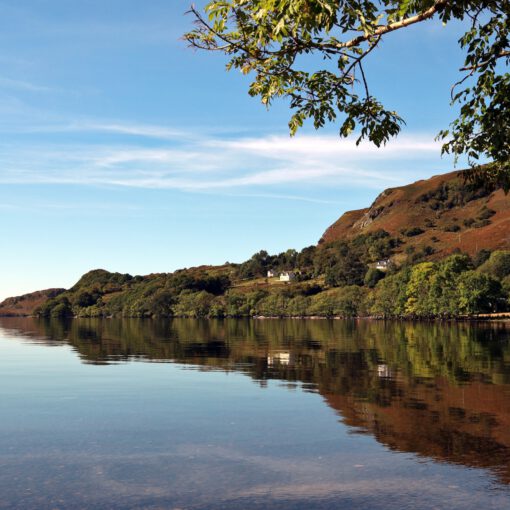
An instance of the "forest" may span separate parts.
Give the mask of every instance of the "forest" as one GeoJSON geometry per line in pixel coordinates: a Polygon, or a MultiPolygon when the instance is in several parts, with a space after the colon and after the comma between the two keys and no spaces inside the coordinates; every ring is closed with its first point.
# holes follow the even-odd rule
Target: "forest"
{"type": "Polygon", "coordinates": [[[402,236],[392,237],[384,229],[347,240],[307,247],[299,251],[289,250],[273,256],[262,250],[243,263],[183,269],[170,273],[134,276],[97,269],[85,274],[72,288],[49,299],[34,310],[34,315],[45,317],[205,317],[213,318],[234,317],[363,317],[421,319],[443,319],[468,317],[480,314],[506,312],[510,310],[510,251],[482,249],[473,256],[457,251],[440,260],[434,260],[434,248],[426,246],[419,251],[409,250],[404,261],[397,264],[392,257],[396,248],[400,247],[413,232],[404,232],[402,236]],[[267,278],[269,269],[277,275],[281,272],[292,272],[294,276],[291,282],[281,282],[278,277],[267,278]],[[382,260],[386,267],[380,269],[382,260]]]}

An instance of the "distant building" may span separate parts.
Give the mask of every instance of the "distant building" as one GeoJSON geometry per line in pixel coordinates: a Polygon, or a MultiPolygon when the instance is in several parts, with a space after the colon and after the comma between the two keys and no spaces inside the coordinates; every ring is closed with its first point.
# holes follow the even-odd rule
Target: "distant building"
{"type": "Polygon", "coordinates": [[[267,358],[267,362],[269,366],[280,364],[278,365],[289,365],[291,362],[291,356],[290,352],[286,351],[279,352],[273,352],[268,354],[267,358]]]}
{"type": "Polygon", "coordinates": [[[280,281],[288,282],[295,279],[295,275],[296,276],[294,272],[284,272],[280,273],[280,278],[279,276],[280,281]]]}
{"type": "Polygon", "coordinates": [[[375,268],[382,271],[385,271],[389,269],[391,262],[391,260],[389,259],[382,259],[384,260],[377,261],[375,265],[375,268]]]}
{"type": "Polygon", "coordinates": [[[275,270],[268,270],[267,273],[267,278],[272,278],[277,276],[277,274],[275,270]]]}
{"type": "Polygon", "coordinates": [[[393,376],[392,372],[389,366],[385,364],[379,364],[377,367],[377,371],[378,377],[383,378],[392,378],[393,376]]]}

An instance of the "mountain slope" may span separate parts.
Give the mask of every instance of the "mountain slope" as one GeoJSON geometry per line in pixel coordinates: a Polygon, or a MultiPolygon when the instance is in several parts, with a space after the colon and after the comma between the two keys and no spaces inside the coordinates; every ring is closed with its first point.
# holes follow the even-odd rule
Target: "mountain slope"
{"type": "Polygon", "coordinates": [[[33,310],[48,300],[57,296],[65,291],[65,289],[48,289],[46,290],[38,291],[15,297],[9,297],[0,303],[0,316],[26,316],[31,315],[33,310]]]}
{"type": "Polygon", "coordinates": [[[394,237],[400,237],[404,242],[400,248],[400,252],[411,249],[419,250],[427,246],[432,247],[437,258],[443,257],[458,249],[469,254],[473,254],[482,249],[494,250],[510,248],[510,195],[505,195],[501,190],[493,192],[486,189],[472,190],[464,184],[461,172],[452,173],[435,176],[427,180],[421,180],[409,185],[387,189],[377,197],[373,204],[368,208],[347,212],[325,231],[319,243],[329,243],[343,239],[351,239],[361,234],[384,230],[394,237]]]}
{"type": "Polygon", "coordinates": [[[137,317],[161,317],[288,316],[365,316],[369,314],[388,316],[454,316],[462,314],[506,312],[510,302],[510,198],[501,191],[468,187],[459,173],[455,172],[383,191],[370,208],[347,212],[327,230],[317,246],[306,247],[300,252],[291,249],[273,256],[262,250],[243,263],[200,267],[144,276],[114,273],[99,269],[87,272],[70,290],[52,289],[6,300],[0,304],[0,315],[37,315],[43,317],[107,317],[114,316],[137,317]],[[407,269],[427,259],[438,263],[428,265],[428,276],[444,270],[451,293],[438,302],[436,288],[424,292],[418,308],[407,269]],[[294,272],[295,281],[286,283],[267,276],[269,270],[294,272]],[[455,271],[446,268],[450,263],[446,257],[454,251],[462,251],[476,257],[456,257],[455,271]],[[389,304],[385,293],[388,288],[391,295],[401,296],[389,304]],[[390,269],[393,279],[385,280],[385,269],[390,269]],[[398,280],[398,289],[389,289],[398,280]],[[484,261],[491,267],[484,271],[484,261]]]}

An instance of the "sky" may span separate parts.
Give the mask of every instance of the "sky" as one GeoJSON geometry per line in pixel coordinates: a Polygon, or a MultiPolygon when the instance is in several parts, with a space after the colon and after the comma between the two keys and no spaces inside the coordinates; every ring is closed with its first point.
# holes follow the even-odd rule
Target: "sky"
{"type": "Polygon", "coordinates": [[[455,169],[451,158],[441,156],[435,135],[456,117],[449,105],[450,87],[458,79],[463,57],[456,42],[463,29],[459,24],[444,26],[436,19],[389,35],[380,47],[368,57],[365,70],[373,93],[389,108],[397,110],[407,123],[399,137],[382,149],[337,137],[338,126],[332,125],[317,132],[308,125],[292,139],[286,126],[291,113],[283,100],[268,110],[247,93],[249,78],[235,71],[226,73],[224,56],[193,51],[182,41],[182,34],[191,29],[193,19],[185,13],[192,0],[0,0],[0,298],[52,287],[70,287],[88,270],[99,268],[133,274],[147,274],[200,265],[243,261],[262,248],[273,254],[291,248],[299,249],[317,242],[324,230],[345,211],[367,207],[382,190],[455,169]]]}

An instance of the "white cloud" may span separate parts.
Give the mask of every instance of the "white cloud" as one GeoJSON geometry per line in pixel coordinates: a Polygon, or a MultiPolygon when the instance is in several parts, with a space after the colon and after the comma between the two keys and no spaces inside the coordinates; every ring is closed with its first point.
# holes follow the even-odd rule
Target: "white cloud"
{"type": "Polygon", "coordinates": [[[367,143],[356,146],[354,139],[344,140],[335,136],[321,135],[240,137],[234,138],[201,134],[197,136],[189,131],[160,126],[129,124],[113,122],[75,122],[34,128],[31,133],[81,133],[82,144],[56,143],[35,146],[18,137],[18,145],[0,145],[0,182],[26,184],[34,183],[119,186],[144,188],[177,189],[186,191],[223,190],[269,188],[281,196],[306,198],[302,191],[323,187],[361,186],[375,188],[394,186],[438,171],[440,146],[429,136],[423,135],[402,137],[379,149],[367,143]],[[122,145],[112,143],[111,135],[121,135],[122,145]],[[300,193],[294,193],[294,187],[300,187],[300,193]]]}
{"type": "Polygon", "coordinates": [[[423,153],[439,151],[441,146],[438,142],[434,142],[431,137],[403,137],[399,140],[393,141],[383,148],[379,148],[365,141],[358,146],[350,139],[341,139],[337,136],[314,136],[306,135],[292,138],[279,136],[272,136],[261,138],[247,138],[239,140],[216,140],[210,141],[210,145],[236,150],[240,150],[253,153],[261,153],[275,157],[281,157],[285,158],[291,155],[296,155],[309,157],[317,155],[321,157],[334,156],[360,156],[375,155],[379,157],[383,154],[386,156],[397,153],[423,153]]]}
{"type": "Polygon", "coordinates": [[[183,130],[169,128],[165,127],[140,124],[103,123],[85,122],[73,123],[66,126],[54,126],[53,131],[60,131],[95,132],[101,132],[125,135],[129,135],[164,140],[172,140],[191,137],[191,133],[183,130]]]}

